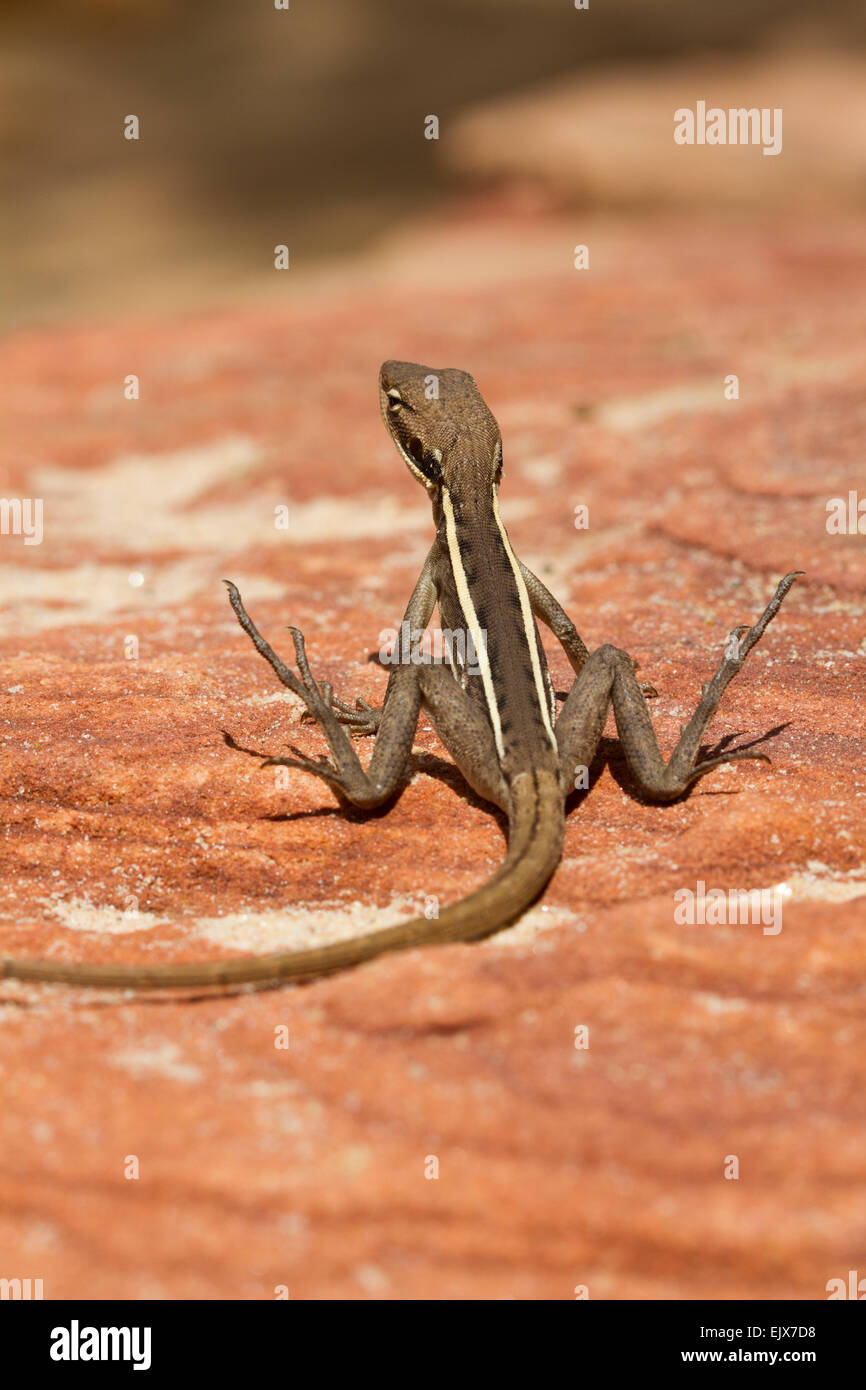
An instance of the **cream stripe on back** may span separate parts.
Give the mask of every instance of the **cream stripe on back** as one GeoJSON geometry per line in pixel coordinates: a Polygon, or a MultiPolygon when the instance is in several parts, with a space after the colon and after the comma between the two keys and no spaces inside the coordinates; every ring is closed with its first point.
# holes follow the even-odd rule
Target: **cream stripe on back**
{"type": "Polygon", "coordinates": [[[493,513],[501,535],[502,541],[513,571],[519,597],[526,639],[528,644],[534,680],[542,717],[554,749],[557,745],[551,721],[547,694],[544,683],[538,651],[536,633],[528,591],[499,514],[497,490],[493,488],[493,513]]]}
{"type": "Polygon", "coordinates": [[[487,648],[486,633],[482,636],[475,608],[468,585],[458,541],[452,501],[447,489],[443,486],[441,490],[441,498],[446,521],[446,531],[450,560],[459,602],[474,645],[475,654],[480,670],[482,682],[497,749],[500,759],[504,757],[504,748],[499,711],[497,704],[487,648]]]}

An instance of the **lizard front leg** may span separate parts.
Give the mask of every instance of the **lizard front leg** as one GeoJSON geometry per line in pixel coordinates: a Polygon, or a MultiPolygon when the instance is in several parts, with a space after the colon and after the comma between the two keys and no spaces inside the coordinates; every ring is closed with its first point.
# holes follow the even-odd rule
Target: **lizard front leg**
{"type": "Polygon", "coordinates": [[[562,646],[576,674],[580,673],[589,656],[589,651],[573,623],[557,600],[538,577],[522,563],[518,561],[527,589],[533,613],[548,626],[562,646]]]}
{"type": "Polygon", "coordinates": [[[503,775],[490,722],[485,710],[461,687],[449,668],[437,663],[418,667],[422,694],[422,704],[440,738],[467,782],[480,796],[503,809],[508,809],[508,785],[503,775]]]}
{"type": "Polygon", "coordinates": [[[574,684],[557,721],[556,733],[560,756],[560,774],[564,792],[572,786],[575,768],[588,767],[597,749],[609,706],[612,701],[619,735],[629,766],[643,793],[655,800],[674,800],[694,781],[721,764],[744,759],[770,760],[763,753],[736,749],[696,763],[701,740],[728,683],[738,673],[752,648],[757,644],[800,572],[785,575],[758,622],[753,627],[739,626],[730,635],[725,654],[713,679],[704,686],[701,699],[667,763],[661,754],[645,697],[634,673],[634,664],[628,654],[612,646],[602,646],[588,658],[574,684]]]}
{"type": "MultiPolygon", "coordinates": [[[[403,622],[408,622],[410,633],[423,630],[427,627],[435,605],[437,593],[435,579],[438,554],[438,545],[435,541],[426,558],[425,563],[404,615],[403,622]]],[[[340,723],[350,728],[356,734],[361,736],[377,733],[381,723],[384,708],[371,706],[366,700],[357,697],[354,706],[335,696],[330,685],[323,682],[321,689],[322,698],[334,712],[340,723]]],[[[301,716],[302,721],[316,719],[310,711],[306,709],[301,716]]]]}
{"type": "MultiPolygon", "coordinates": [[[[355,805],[365,809],[377,808],[394,794],[405,771],[414,738],[421,704],[421,690],[417,667],[406,664],[395,665],[390,676],[382,711],[369,711],[376,716],[377,739],[369,765],[365,772],[343,727],[344,717],[333,706],[333,695],[329,685],[318,686],[308,667],[303,636],[299,630],[291,627],[299,676],[284,664],[260,633],[247,613],[236,585],[226,580],[231,605],[240,624],[262,656],[268,661],[280,681],[301,699],[326,736],[334,762],[311,760],[298,753],[293,757],[274,756],[266,760],[263,766],[290,766],[322,778],[355,805]]],[[[432,560],[429,554],[404,616],[412,631],[425,627],[429,621],[436,599],[432,560]]]]}

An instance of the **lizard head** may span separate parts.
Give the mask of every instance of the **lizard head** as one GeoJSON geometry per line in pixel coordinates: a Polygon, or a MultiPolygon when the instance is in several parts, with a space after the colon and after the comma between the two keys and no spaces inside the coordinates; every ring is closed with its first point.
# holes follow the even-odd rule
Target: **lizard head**
{"type": "Polygon", "coordinates": [[[499,427],[470,374],[453,368],[439,369],[391,360],[384,363],[380,369],[379,388],[381,409],[386,428],[413,475],[434,495],[443,487],[452,495],[467,497],[489,496],[491,487],[498,486],[503,464],[499,427]]]}

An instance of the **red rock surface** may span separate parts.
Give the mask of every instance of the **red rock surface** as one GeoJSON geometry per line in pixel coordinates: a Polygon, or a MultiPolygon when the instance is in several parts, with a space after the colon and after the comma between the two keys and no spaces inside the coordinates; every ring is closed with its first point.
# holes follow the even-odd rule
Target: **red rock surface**
{"type": "MultiPolygon", "coordinates": [[[[505,444],[504,516],[517,549],[562,598],[588,642],[626,645],[661,693],[653,714],[669,748],[733,626],[756,617],[785,569],[807,571],[726,699],[712,732],[765,740],[774,762],[718,770],[676,806],[640,803],[610,737],[592,791],[571,811],[563,863],[539,906],[516,928],[484,943],[396,955],[313,985],[227,998],[164,1001],[5,982],[0,1007],[0,1276],[43,1277],[46,1297],[272,1298],[281,1284],[296,1298],[565,1298],[585,1284],[592,1298],[824,1298],[827,1279],[866,1269],[866,1155],[862,1095],[866,918],[863,692],[866,537],[827,534],[826,499],[863,489],[865,220],[858,216],[747,223],[658,216],[624,224],[491,197],[394,241],[375,258],[241,312],[20,335],[0,348],[8,447],[2,495],[44,497],[44,543],[0,537],[0,904],[3,952],[95,961],[197,961],[396,920],[426,893],[448,902],[479,884],[503,854],[502,825],[452,774],[426,721],[411,783],[386,815],[343,814],[325,786],[292,772],[285,785],[232,747],[323,749],[234,623],[220,580],[232,576],[264,632],[288,651],[287,622],[305,630],[313,670],[343,693],[378,698],[385,676],[365,659],[400,616],[430,538],[426,502],[387,442],[376,408],[375,371],[387,355],[470,369],[501,422],[505,444]],[[710,887],[787,887],[783,930],[675,925],[672,893],[703,879],[710,887]],[[571,270],[574,243],[591,245],[591,271],[571,270]],[[141,400],[122,399],[127,374],[141,376],[141,400]],[[728,374],[740,377],[740,400],[723,397],[728,374]],[[290,505],[289,531],[273,526],[278,505],[290,505]],[[572,524],[579,503],[589,505],[589,531],[572,524]],[[739,1180],[724,1178],[727,1155],[739,1157],[739,1180]]],[[[569,678],[565,658],[546,640],[558,686],[569,678]]]]}

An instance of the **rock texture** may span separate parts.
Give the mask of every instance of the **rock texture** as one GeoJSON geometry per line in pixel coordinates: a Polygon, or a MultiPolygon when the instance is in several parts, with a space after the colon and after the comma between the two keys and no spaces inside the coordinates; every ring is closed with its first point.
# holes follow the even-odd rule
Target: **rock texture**
{"type": "MultiPolygon", "coordinates": [[[[292,772],[283,783],[238,749],[324,748],[234,623],[220,579],[234,578],[262,629],[288,653],[287,622],[305,630],[313,670],[344,693],[378,699],[385,674],[367,659],[399,618],[430,539],[426,501],[388,444],[376,411],[375,372],[386,355],[471,369],[501,423],[505,444],[504,517],[518,551],[562,598],[588,642],[626,645],[660,693],[653,710],[663,747],[671,747],[733,625],[755,618],[784,570],[807,571],[726,699],[712,733],[761,743],[774,760],[718,770],[675,806],[643,805],[631,787],[612,733],[570,818],[563,864],[538,907],[512,930],[482,944],[412,952],[307,986],[226,998],[156,1000],[5,982],[0,998],[0,1276],[43,1277],[46,1297],[267,1298],[467,1298],[670,1298],[824,1298],[826,1280],[866,1268],[866,1153],[862,1093],[866,932],[864,667],[866,536],[828,534],[826,501],[863,490],[865,221],[859,214],[750,224],[661,216],[623,223],[551,211],[543,198],[490,194],[394,239],[377,257],[249,311],[19,335],[0,349],[8,447],[2,495],[44,499],[43,544],[0,536],[0,904],[3,952],[95,961],[195,960],[304,942],[398,918],[429,894],[447,902],[480,883],[503,854],[502,823],[463,787],[425,721],[418,730],[413,778],[387,815],[344,814],[324,785],[292,772]],[[718,888],[783,888],[784,927],[677,925],[672,894],[699,881],[718,888]],[[574,244],[590,245],[591,269],[571,269],[574,244]],[[140,400],[123,399],[127,375],[140,377],[140,400]]],[[[546,637],[557,686],[567,685],[568,663],[546,637]]]]}

